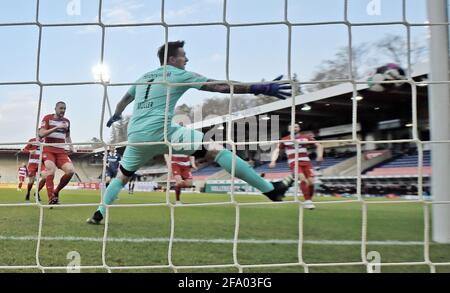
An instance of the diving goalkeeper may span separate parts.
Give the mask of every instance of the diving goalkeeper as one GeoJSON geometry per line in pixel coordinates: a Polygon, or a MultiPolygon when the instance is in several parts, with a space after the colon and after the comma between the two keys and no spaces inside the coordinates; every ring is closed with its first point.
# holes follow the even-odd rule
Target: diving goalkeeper
{"type": "MultiPolygon", "coordinates": [[[[273,201],[281,201],[293,182],[291,174],[281,181],[272,183],[264,179],[257,173],[244,161],[219,144],[209,140],[208,145],[203,146],[203,132],[181,126],[171,122],[176,103],[185,92],[191,88],[212,92],[230,93],[230,85],[225,83],[211,84],[201,84],[214,81],[198,74],[184,70],[188,61],[184,47],[184,41],[177,41],[167,43],[167,59],[164,61],[165,51],[165,44],[158,49],[158,55],[161,66],[155,70],[145,74],[135,83],[148,83],[140,85],[133,85],[118,103],[114,114],[107,123],[108,127],[121,119],[121,114],[128,105],[135,101],[133,111],[128,128],[128,143],[161,142],[161,144],[127,146],[125,150],[120,164],[118,176],[111,181],[103,198],[103,202],[93,216],[86,221],[91,224],[99,224],[105,215],[106,209],[105,205],[112,204],[122,189],[137,170],[155,156],[169,153],[168,147],[164,142],[164,134],[166,99],[169,94],[169,99],[167,123],[167,139],[173,143],[188,143],[181,146],[173,146],[173,153],[189,155],[198,158],[212,157],[222,168],[231,173],[233,156],[235,160],[235,176],[256,188],[273,201]],[[163,82],[166,70],[167,83],[163,82]],[[163,66],[166,60],[167,67],[163,66]],[[193,85],[187,83],[198,83],[193,85]]],[[[257,95],[261,94],[274,96],[280,99],[285,99],[291,96],[291,84],[280,82],[281,76],[273,81],[275,82],[250,85],[234,84],[234,93],[239,94],[249,93],[257,95]]]]}

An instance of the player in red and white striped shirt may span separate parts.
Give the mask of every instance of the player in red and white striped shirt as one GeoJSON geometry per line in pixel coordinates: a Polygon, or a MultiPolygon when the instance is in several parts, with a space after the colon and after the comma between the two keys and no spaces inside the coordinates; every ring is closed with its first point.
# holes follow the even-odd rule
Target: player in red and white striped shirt
{"type": "MultiPolygon", "coordinates": [[[[44,160],[47,175],[46,180],[46,186],[49,199],[49,204],[59,204],[59,193],[68,183],[76,171],[65,149],[65,145],[52,145],[43,147],[43,162],[44,160]],[[61,169],[64,173],[56,189],[54,189],[53,180],[57,168],[61,169]]],[[[44,138],[45,143],[71,143],[72,141],[70,135],[70,121],[64,117],[66,109],[66,103],[61,101],[56,103],[54,114],[49,114],[43,117],[39,131],[40,138],[44,138]]],[[[73,146],[69,145],[70,152],[73,152],[73,146]]]]}
{"type": "MultiPolygon", "coordinates": [[[[308,147],[315,145],[317,153],[316,161],[320,164],[323,159],[323,149],[322,145],[318,143],[310,144],[303,144],[300,142],[311,142],[315,141],[313,135],[302,135],[300,132],[300,126],[296,123],[294,126],[294,139],[299,142],[297,150],[297,161],[295,159],[296,148],[295,147],[294,141],[291,141],[291,134],[282,138],[283,142],[279,143],[277,147],[272,154],[271,162],[269,165],[270,168],[274,168],[279,155],[280,150],[285,150],[288,160],[289,166],[292,172],[295,172],[296,161],[297,162],[300,187],[304,196],[304,207],[308,209],[314,209],[315,207],[312,202],[312,198],[314,193],[314,186],[313,182],[314,176],[313,166],[308,155],[308,147]]],[[[291,131],[291,127],[289,125],[289,131],[291,131]]]]}
{"type": "Polygon", "coordinates": [[[175,188],[176,198],[176,204],[181,204],[180,197],[182,188],[192,187],[192,177],[191,168],[197,169],[195,161],[195,157],[181,154],[173,154],[171,163],[169,157],[166,153],[165,158],[167,164],[171,164],[172,170],[172,175],[176,182],[175,188]]]}
{"type": "MultiPolygon", "coordinates": [[[[27,192],[25,200],[29,200],[30,196],[30,192],[34,183],[35,177],[37,173],[38,169],[41,150],[39,145],[32,143],[36,143],[42,141],[37,138],[33,138],[28,141],[29,143],[20,151],[22,152],[29,153],[29,157],[27,169],[28,169],[28,179],[27,192]]],[[[43,162],[41,164],[41,178],[38,185],[38,198],[40,202],[39,192],[45,184],[46,179],[45,178],[45,166],[43,162]]]]}
{"type": "Polygon", "coordinates": [[[25,163],[22,163],[20,167],[18,169],[18,181],[19,181],[17,189],[18,191],[22,191],[22,186],[25,180],[25,176],[26,178],[28,174],[28,171],[26,167],[25,163]]]}

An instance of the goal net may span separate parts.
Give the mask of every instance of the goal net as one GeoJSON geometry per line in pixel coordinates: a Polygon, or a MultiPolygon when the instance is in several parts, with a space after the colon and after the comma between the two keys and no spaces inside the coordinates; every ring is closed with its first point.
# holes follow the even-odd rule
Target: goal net
{"type": "MultiPolygon", "coordinates": [[[[230,5],[237,5],[226,0],[221,1],[222,20],[213,22],[173,23],[166,21],[168,0],[159,0],[160,10],[151,12],[159,15],[159,21],[121,22],[111,24],[104,21],[105,1],[99,0],[96,20],[87,22],[45,23],[41,18],[43,1],[36,0],[34,21],[0,23],[0,29],[32,26],[38,29],[35,76],[32,80],[0,81],[0,86],[34,85],[40,88],[36,124],[38,130],[43,113],[42,104],[46,88],[93,85],[102,86],[100,123],[91,127],[97,127],[100,139],[96,144],[104,149],[103,170],[106,164],[106,155],[111,144],[104,136],[106,121],[112,114],[109,96],[111,89],[140,84],[138,83],[113,83],[103,74],[102,68],[97,68],[97,80],[85,82],[43,82],[41,76],[42,48],[47,45],[44,32],[46,28],[83,27],[96,27],[101,30],[100,57],[99,64],[104,64],[108,29],[115,28],[156,27],[163,29],[167,55],[167,43],[173,39],[170,29],[183,27],[194,28],[220,26],[226,30],[225,47],[225,79],[217,82],[228,83],[232,87],[237,84],[230,77],[232,34],[234,29],[274,26],[283,27],[287,32],[287,74],[282,81],[288,81],[293,87],[294,91],[291,98],[285,101],[290,108],[290,124],[293,128],[297,118],[298,105],[303,103],[304,96],[297,91],[302,87],[335,84],[347,84],[352,89],[351,134],[345,139],[324,139],[319,142],[324,145],[348,144],[354,146],[356,151],[354,166],[354,197],[338,200],[326,196],[314,203],[319,210],[331,205],[348,206],[358,206],[355,220],[358,231],[346,232],[357,236],[357,240],[348,241],[345,235],[334,241],[305,236],[305,231],[309,232],[313,229],[308,221],[318,221],[305,210],[298,179],[300,175],[296,172],[292,200],[277,203],[265,201],[239,200],[236,184],[234,159],[231,177],[230,196],[220,201],[195,203],[178,206],[172,202],[169,188],[164,202],[138,203],[117,203],[106,206],[106,214],[101,238],[86,237],[82,235],[45,237],[46,214],[62,209],[96,208],[102,201],[105,189],[101,188],[98,203],[64,203],[54,207],[37,201],[30,203],[0,203],[0,209],[33,207],[38,209],[38,231],[36,235],[11,237],[0,233],[0,241],[36,240],[34,263],[19,265],[0,263],[0,270],[20,270],[35,269],[45,272],[53,270],[67,270],[67,266],[42,264],[42,242],[55,240],[101,242],[101,264],[91,265],[70,264],[70,270],[105,270],[109,272],[128,270],[167,270],[175,272],[208,269],[232,269],[241,272],[270,270],[274,268],[284,271],[295,268],[310,272],[318,268],[339,268],[356,266],[370,272],[378,272],[386,267],[424,266],[431,272],[439,271],[438,267],[450,267],[450,259],[445,257],[443,262],[433,258],[429,251],[434,242],[431,237],[435,223],[448,219],[450,202],[447,189],[440,197],[432,193],[434,200],[430,201],[424,194],[424,151],[439,145],[443,157],[448,158],[449,138],[425,139],[419,134],[418,105],[418,89],[424,86],[447,86],[444,103],[448,103],[448,67],[446,77],[439,76],[431,80],[417,80],[413,78],[411,30],[418,27],[448,27],[448,19],[419,23],[409,22],[406,14],[412,1],[399,0],[398,13],[401,18],[389,21],[358,22],[349,17],[349,7],[354,1],[348,0],[342,1],[342,19],[321,21],[294,21],[289,15],[293,5],[298,10],[297,1],[274,1],[283,7],[283,19],[271,21],[237,22],[230,19],[230,5]],[[404,139],[367,140],[359,134],[359,93],[361,88],[367,88],[367,79],[361,80],[355,73],[356,63],[353,39],[354,30],[363,27],[388,27],[392,25],[403,26],[405,31],[406,51],[405,75],[398,79],[371,79],[372,86],[385,87],[400,84],[410,86],[411,116],[411,137],[404,139]],[[404,143],[417,145],[417,197],[411,200],[367,198],[363,189],[364,171],[364,151],[368,144],[384,144],[399,145],[404,143]],[[299,48],[294,45],[294,31],[298,28],[307,29],[325,25],[338,25],[344,27],[348,38],[345,54],[346,63],[344,78],[328,79],[313,81],[297,81],[292,65],[299,48]],[[406,243],[393,239],[389,241],[369,241],[370,210],[378,210],[397,205],[418,205],[422,223],[417,241],[406,243]],[[197,208],[206,209],[221,208],[233,209],[232,238],[212,239],[184,239],[177,237],[177,216],[181,214],[183,209],[197,208]],[[135,209],[160,208],[167,208],[169,231],[168,238],[162,237],[126,239],[110,232],[114,226],[109,219],[113,210],[135,209]],[[289,221],[295,222],[296,239],[283,239],[258,240],[242,237],[243,232],[249,232],[248,227],[243,228],[241,222],[249,208],[270,207],[276,207],[275,211],[282,213],[288,205],[291,210],[289,221]],[[125,265],[110,264],[108,260],[108,246],[112,244],[142,243],[157,242],[166,244],[167,263],[157,264],[125,265]],[[228,261],[217,263],[179,265],[174,259],[178,243],[202,242],[227,244],[232,256],[228,261]],[[271,244],[295,246],[296,259],[287,261],[241,262],[240,251],[246,245],[271,244]],[[308,250],[305,245],[324,245],[333,246],[343,245],[345,250],[358,250],[348,261],[308,262],[308,250]],[[387,244],[400,247],[407,245],[423,247],[423,253],[419,261],[383,262],[383,255],[371,248],[387,244]]],[[[239,146],[260,145],[273,145],[279,143],[281,139],[269,139],[262,141],[239,141],[235,139],[233,121],[239,120],[233,112],[233,100],[236,95],[232,92],[230,96],[228,114],[224,116],[226,126],[224,139],[216,142],[227,145],[235,155],[239,146]]],[[[169,92],[166,102],[165,142],[141,143],[148,145],[168,145],[171,159],[174,147],[183,146],[187,144],[171,143],[167,137],[167,117],[169,113],[169,92]]],[[[379,14],[383,0],[362,1],[368,13],[379,14]]],[[[1,137],[0,146],[26,144],[26,141],[9,141],[7,137],[1,137]]],[[[83,1],[69,1],[68,11],[76,12],[83,1]]],[[[447,224],[439,226],[440,235],[434,235],[437,240],[443,235],[448,238],[447,224]]],[[[436,112],[433,121],[448,123],[449,119],[436,112]]],[[[438,8],[442,1],[436,1],[436,6],[430,5],[431,10],[438,8]]],[[[356,224],[342,215],[342,222],[356,224]]],[[[274,227],[268,234],[279,235],[274,227]]],[[[178,86],[168,83],[166,78],[164,84],[169,87],[178,86]]],[[[131,144],[124,142],[113,146],[126,146],[131,144]]],[[[291,140],[298,150],[299,141],[291,140]]],[[[448,170],[449,160],[444,167],[441,171],[448,170]]],[[[69,145],[85,145],[76,141],[69,145]]],[[[436,35],[434,31],[430,36],[432,41],[436,35]]],[[[75,253],[68,259],[76,259],[75,253]]],[[[440,107],[430,101],[429,105],[440,107]]],[[[46,143],[36,143],[42,147],[46,143]]],[[[169,175],[166,184],[170,185],[169,175]]],[[[300,46],[309,46],[306,42],[300,46]]],[[[103,171],[102,180],[106,177],[103,171]]]]}

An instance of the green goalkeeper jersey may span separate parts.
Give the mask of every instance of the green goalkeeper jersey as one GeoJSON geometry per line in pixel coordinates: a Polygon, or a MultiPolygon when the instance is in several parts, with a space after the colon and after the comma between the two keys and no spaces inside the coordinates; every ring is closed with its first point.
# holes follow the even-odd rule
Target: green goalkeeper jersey
{"type": "MultiPolygon", "coordinates": [[[[191,85],[168,86],[164,84],[150,84],[148,85],[134,85],[127,91],[130,95],[135,97],[133,113],[128,126],[128,138],[130,142],[155,141],[163,140],[163,132],[164,128],[167,91],[170,91],[168,115],[168,129],[170,133],[175,105],[180,98],[188,89],[193,88],[199,89],[203,84],[191,85]]],[[[167,65],[167,81],[169,84],[176,83],[183,83],[206,82],[207,78],[198,74],[174,67],[175,66],[167,65]]],[[[137,83],[154,82],[164,82],[164,67],[161,67],[145,74],[135,82],[137,83]]]]}

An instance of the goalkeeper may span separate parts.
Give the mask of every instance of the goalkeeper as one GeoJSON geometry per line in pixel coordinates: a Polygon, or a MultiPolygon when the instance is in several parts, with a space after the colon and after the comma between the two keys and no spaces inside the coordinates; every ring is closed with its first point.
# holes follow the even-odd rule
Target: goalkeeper
{"type": "MultiPolygon", "coordinates": [[[[106,209],[105,204],[109,205],[113,203],[122,189],[137,170],[155,156],[168,153],[168,146],[164,143],[164,134],[166,99],[169,94],[169,99],[167,123],[167,139],[173,143],[189,143],[186,145],[173,147],[173,153],[191,155],[198,158],[213,157],[216,163],[230,173],[232,172],[232,161],[235,157],[235,176],[256,188],[273,201],[281,201],[285,193],[294,181],[290,175],[281,181],[272,183],[264,179],[251,168],[248,164],[221,145],[213,142],[202,147],[203,136],[202,132],[180,126],[172,123],[172,117],[176,103],[188,89],[193,88],[205,91],[225,93],[230,93],[230,87],[227,83],[211,84],[200,84],[202,83],[214,81],[198,74],[184,70],[188,60],[184,48],[184,41],[177,41],[167,43],[167,51],[166,72],[168,85],[164,83],[164,67],[165,45],[161,46],[158,51],[158,55],[161,67],[142,76],[136,83],[149,83],[141,85],[133,85],[118,103],[114,114],[107,123],[108,127],[120,119],[123,111],[131,102],[135,101],[133,111],[128,128],[128,143],[161,142],[161,144],[132,146],[127,146],[120,164],[118,176],[112,180],[105,192],[103,203],[87,222],[91,224],[99,224],[105,215],[106,209]],[[187,83],[200,83],[195,85],[182,85],[187,83]]],[[[271,95],[283,100],[291,96],[291,85],[284,82],[278,82],[281,76],[270,83],[250,85],[234,84],[234,93],[241,94],[245,93],[271,95]]]]}

